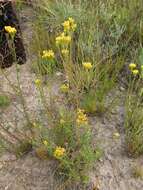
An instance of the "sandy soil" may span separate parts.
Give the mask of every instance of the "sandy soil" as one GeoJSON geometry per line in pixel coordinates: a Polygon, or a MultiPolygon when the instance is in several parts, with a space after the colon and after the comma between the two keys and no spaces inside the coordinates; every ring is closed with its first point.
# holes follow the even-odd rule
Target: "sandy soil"
{"type": "MultiPolygon", "coordinates": [[[[132,173],[132,169],[134,165],[138,164],[143,165],[142,157],[136,158],[138,159],[129,158],[125,150],[125,141],[123,125],[124,119],[124,110],[122,105],[123,99],[123,91],[118,91],[118,95],[120,95],[120,106],[116,107],[110,116],[101,118],[97,117],[91,118],[91,122],[94,135],[94,140],[99,143],[102,148],[104,152],[102,159],[96,164],[93,170],[90,174],[91,181],[89,186],[85,187],[86,190],[143,190],[143,180],[134,178],[132,173]],[[120,136],[118,139],[114,139],[112,135],[116,132],[120,132],[120,136]]],[[[42,161],[36,157],[34,152],[31,152],[26,155],[19,159],[18,159],[12,154],[8,153],[4,153],[0,158],[0,190],[57,190],[62,189],[55,180],[53,176],[54,168],[55,164],[51,161],[42,161]]],[[[24,117],[20,110],[22,110],[19,99],[12,90],[9,86],[7,82],[1,74],[0,79],[0,92],[8,93],[12,101],[11,105],[7,108],[0,111],[0,122],[5,124],[5,126],[10,126],[8,130],[14,131],[17,127],[19,128],[25,124],[24,117]],[[16,107],[20,108],[18,111],[16,107]]],[[[38,114],[42,108],[38,106],[38,101],[36,89],[34,83],[35,74],[31,72],[30,61],[28,61],[27,64],[20,66],[20,73],[21,87],[22,87],[27,105],[27,109],[31,114],[31,118],[36,118],[38,114]]],[[[26,47],[28,47],[32,36],[31,32],[32,12],[31,8],[26,7],[20,14],[22,24],[22,28],[24,40],[26,47]]],[[[16,82],[15,66],[12,66],[5,71],[9,79],[14,83],[16,82]]],[[[56,96],[58,94],[59,78],[55,76],[55,82],[53,82],[53,92],[56,96]]],[[[76,187],[71,189],[79,190],[84,188],[76,187]]],[[[66,189],[69,190],[70,188],[66,189]]]]}

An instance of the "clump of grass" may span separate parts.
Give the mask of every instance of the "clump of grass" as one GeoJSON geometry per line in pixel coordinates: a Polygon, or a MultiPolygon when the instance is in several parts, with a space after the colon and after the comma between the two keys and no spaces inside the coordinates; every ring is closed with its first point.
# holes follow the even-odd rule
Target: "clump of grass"
{"type": "MultiPolygon", "coordinates": [[[[76,107],[83,105],[86,110],[93,109],[88,112],[104,113],[106,109],[105,106],[106,101],[106,97],[110,91],[116,83],[121,69],[122,69],[124,61],[124,55],[120,56],[120,54],[116,59],[116,63],[112,60],[113,52],[107,51],[106,56],[103,56],[101,52],[106,52],[103,50],[101,37],[100,39],[98,34],[103,34],[98,26],[98,30],[92,27],[94,22],[96,26],[102,19],[98,16],[103,13],[102,11],[97,14],[94,9],[92,13],[94,16],[91,15],[91,11],[88,11],[89,7],[86,2],[79,1],[78,3],[71,2],[70,5],[68,2],[64,3],[63,1],[59,2],[50,2],[48,3],[44,0],[43,0],[40,6],[40,10],[38,20],[40,27],[44,29],[43,31],[45,31],[43,36],[45,36],[46,31],[44,28],[48,27],[51,32],[47,35],[48,43],[43,46],[39,47],[39,44],[43,43],[40,33],[36,37],[38,48],[38,54],[40,54],[40,47],[44,48],[50,46],[55,51],[56,67],[62,70],[67,77],[70,88],[68,95],[70,100],[74,103],[76,107]],[[61,37],[62,32],[66,32],[64,34],[71,37],[71,43],[68,45],[58,45],[54,42],[57,37],[61,37]],[[69,21],[67,20],[72,17],[76,22],[77,28],[73,31],[66,31],[63,26],[64,20],[69,21]],[[88,69],[84,68],[83,63],[90,63],[92,68],[88,69]],[[95,91],[95,95],[91,95],[90,88],[91,88],[95,91]],[[94,106],[95,108],[95,100],[96,102],[96,111],[91,105],[94,101],[94,106]],[[68,55],[62,55],[64,50],[70,54],[68,55]],[[50,26],[46,25],[45,20],[46,16],[48,24],[50,21],[50,26]],[[77,7],[76,11],[72,8],[77,7]],[[85,11],[87,16],[85,18],[85,11]],[[59,23],[63,21],[63,24],[59,23]],[[88,95],[91,97],[89,99],[88,95]],[[70,8],[66,7],[70,6],[70,8]],[[87,109],[85,108],[87,105],[87,109]]],[[[40,68],[44,67],[45,71],[45,65],[38,62],[38,67],[40,68]]],[[[105,11],[110,11],[109,7],[103,4],[103,9],[108,9],[105,11]]],[[[109,17],[110,20],[109,23],[113,20],[109,17]]]]}
{"type": "Polygon", "coordinates": [[[136,156],[142,153],[143,153],[143,114],[142,103],[139,105],[137,101],[138,101],[137,98],[132,96],[133,97],[129,97],[127,101],[126,108],[125,126],[126,134],[126,138],[127,148],[129,152],[132,156],[136,156]]]}
{"type": "Polygon", "coordinates": [[[105,96],[101,96],[104,94],[99,94],[101,95],[97,94],[102,92],[101,91],[97,92],[96,90],[94,91],[92,90],[88,92],[84,95],[83,94],[83,98],[81,98],[81,106],[84,110],[85,108],[86,113],[93,115],[102,115],[107,109],[105,104],[106,102],[105,96]]]}
{"type": "Polygon", "coordinates": [[[26,140],[22,139],[24,140],[19,143],[17,144],[19,145],[15,145],[12,151],[14,152],[17,157],[21,157],[32,150],[32,146],[31,141],[30,143],[28,138],[28,140],[24,139],[26,140]]]}
{"type": "Polygon", "coordinates": [[[10,98],[8,96],[4,95],[0,95],[0,107],[2,108],[6,107],[10,105],[10,98]]]}
{"type": "Polygon", "coordinates": [[[136,156],[143,153],[143,110],[142,91],[142,70],[142,66],[140,72],[137,68],[136,69],[137,65],[133,63],[130,64],[131,74],[133,75],[133,79],[132,77],[131,80],[129,88],[127,95],[126,103],[125,122],[125,126],[126,138],[127,148],[129,152],[132,156],[136,156]]]}
{"type": "Polygon", "coordinates": [[[113,102],[115,102],[115,98],[113,97],[111,98],[110,96],[110,101],[107,101],[107,98],[111,90],[116,86],[119,74],[123,64],[123,60],[119,58],[119,59],[115,66],[114,63],[109,62],[103,66],[101,63],[101,65],[95,64],[95,69],[93,77],[94,78],[93,82],[92,79],[89,84],[89,88],[87,89],[83,88],[84,90],[81,94],[81,104],[87,112],[88,113],[97,114],[101,115],[107,111],[108,110],[109,112],[109,107],[111,108],[110,111],[113,107],[113,102]],[[82,94],[83,92],[83,96],[82,94]]]}
{"type": "Polygon", "coordinates": [[[98,108],[97,107],[97,102],[95,92],[90,92],[86,94],[85,94],[82,99],[81,102],[81,107],[87,112],[85,113],[95,114],[98,108]]]}

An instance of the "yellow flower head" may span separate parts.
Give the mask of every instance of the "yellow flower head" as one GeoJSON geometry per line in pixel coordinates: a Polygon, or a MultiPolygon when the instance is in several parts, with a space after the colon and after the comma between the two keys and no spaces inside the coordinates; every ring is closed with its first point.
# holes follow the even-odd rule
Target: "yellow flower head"
{"type": "Polygon", "coordinates": [[[62,91],[60,92],[67,93],[69,90],[69,84],[65,84],[61,85],[60,90],[62,91]]]}
{"type": "Polygon", "coordinates": [[[32,127],[37,127],[37,125],[34,121],[32,124],[32,127]]]}
{"type": "Polygon", "coordinates": [[[135,75],[139,74],[139,70],[135,69],[136,70],[132,70],[133,75],[135,75]]]}
{"type": "Polygon", "coordinates": [[[54,152],[54,157],[58,159],[63,157],[64,156],[66,151],[65,148],[64,148],[57,146],[54,152]]]}
{"type": "Polygon", "coordinates": [[[53,50],[44,50],[43,52],[42,59],[54,59],[55,56],[53,50]]]}
{"type": "Polygon", "coordinates": [[[44,140],[43,143],[46,147],[48,145],[48,141],[46,140],[44,140]]]}
{"type": "Polygon", "coordinates": [[[39,124],[35,122],[33,122],[32,125],[32,127],[36,128],[40,128],[39,129],[43,127],[39,124]]]}
{"type": "Polygon", "coordinates": [[[67,21],[63,21],[65,22],[62,24],[64,28],[65,33],[66,31],[70,31],[70,23],[67,19],[67,21]]]}
{"type": "Polygon", "coordinates": [[[35,82],[35,83],[36,86],[40,86],[41,84],[41,80],[40,79],[36,79],[35,82]]]}
{"type": "Polygon", "coordinates": [[[17,31],[15,27],[7,26],[4,27],[4,28],[6,32],[10,34],[11,36],[15,36],[15,35],[17,31]]]}
{"type": "Polygon", "coordinates": [[[113,137],[117,139],[118,138],[120,137],[120,134],[117,132],[116,131],[113,135],[113,137]]]}
{"type": "Polygon", "coordinates": [[[70,17],[68,20],[64,21],[64,23],[62,24],[64,28],[64,31],[67,32],[71,31],[75,31],[75,30],[77,26],[77,25],[74,20],[74,19],[70,17]]]}
{"type": "Polygon", "coordinates": [[[67,49],[62,49],[61,52],[63,56],[68,56],[69,54],[69,50],[67,49]]]}
{"type": "Polygon", "coordinates": [[[84,68],[88,70],[92,69],[93,66],[92,66],[91,62],[83,62],[82,64],[84,68]]]}
{"type": "Polygon", "coordinates": [[[76,123],[79,125],[87,125],[88,123],[88,119],[85,113],[83,112],[86,112],[82,109],[78,109],[77,112],[77,116],[76,123]]]}
{"type": "Polygon", "coordinates": [[[75,20],[71,17],[68,18],[68,19],[71,25],[73,25],[75,22],[75,20]]]}
{"type": "Polygon", "coordinates": [[[77,24],[76,24],[74,19],[70,17],[68,20],[69,20],[71,27],[72,31],[75,31],[76,27],[77,29],[77,24]]]}
{"type": "Polygon", "coordinates": [[[130,69],[132,70],[136,68],[136,64],[134,63],[130,63],[129,66],[130,69]]]}
{"type": "Polygon", "coordinates": [[[56,45],[69,45],[71,41],[71,36],[67,35],[64,33],[60,34],[60,35],[56,37],[56,45]]]}

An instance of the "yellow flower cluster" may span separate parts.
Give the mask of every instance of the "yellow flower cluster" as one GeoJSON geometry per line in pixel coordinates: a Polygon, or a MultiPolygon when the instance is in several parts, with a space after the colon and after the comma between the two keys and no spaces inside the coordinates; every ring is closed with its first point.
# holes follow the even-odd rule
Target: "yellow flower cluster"
{"type": "Polygon", "coordinates": [[[61,52],[63,56],[68,56],[69,54],[69,50],[67,49],[62,49],[61,52]]]}
{"type": "Polygon", "coordinates": [[[69,19],[63,22],[65,23],[62,24],[64,28],[64,31],[67,32],[71,31],[75,31],[75,30],[77,26],[77,25],[74,20],[73,18],[67,18],[69,19]]]}
{"type": "Polygon", "coordinates": [[[46,147],[48,145],[48,141],[46,140],[44,140],[43,143],[46,147]]]}
{"type": "Polygon", "coordinates": [[[82,109],[78,109],[77,113],[77,117],[76,121],[78,125],[87,125],[88,124],[88,120],[87,115],[83,112],[86,112],[82,109]]]}
{"type": "Polygon", "coordinates": [[[91,62],[83,62],[82,64],[84,68],[88,70],[92,69],[93,66],[92,66],[91,62]]]}
{"type": "Polygon", "coordinates": [[[129,66],[130,69],[132,70],[136,68],[136,64],[134,63],[130,63],[129,66]]]}
{"type": "Polygon", "coordinates": [[[7,26],[4,27],[4,28],[6,32],[10,34],[12,36],[14,36],[15,35],[17,31],[15,27],[7,26]]]}
{"type": "Polygon", "coordinates": [[[135,68],[138,66],[134,63],[130,63],[129,66],[130,69],[133,74],[134,75],[135,75],[139,74],[139,70],[135,68]]]}
{"type": "Polygon", "coordinates": [[[120,136],[121,135],[117,132],[116,132],[114,133],[113,134],[113,138],[118,139],[120,136]]]}
{"type": "Polygon", "coordinates": [[[35,83],[36,86],[40,86],[41,84],[41,80],[40,79],[36,79],[35,82],[35,83]]]}
{"type": "Polygon", "coordinates": [[[61,33],[60,35],[56,37],[56,45],[69,45],[71,41],[71,36],[64,34],[66,33],[61,33]]]}
{"type": "Polygon", "coordinates": [[[54,157],[58,159],[64,156],[66,151],[65,148],[64,148],[57,146],[54,152],[54,157]]]}
{"type": "Polygon", "coordinates": [[[54,59],[55,55],[53,51],[54,50],[44,50],[43,52],[42,59],[54,59]]]}
{"type": "Polygon", "coordinates": [[[69,90],[69,84],[65,84],[61,85],[60,90],[62,91],[60,92],[67,93],[69,90]]]}
{"type": "Polygon", "coordinates": [[[133,75],[135,75],[139,74],[139,70],[137,69],[133,69],[135,70],[132,70],[133,75]]]}

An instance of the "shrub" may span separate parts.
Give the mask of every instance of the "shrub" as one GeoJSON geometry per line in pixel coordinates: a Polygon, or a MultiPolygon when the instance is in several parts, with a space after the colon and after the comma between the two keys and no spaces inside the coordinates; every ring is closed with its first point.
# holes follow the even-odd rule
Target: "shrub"
{"type": "Polygon", "coordinates": [[[92,133],[91,128],[88,122],[88,118],[84,112],[84,110],[79,109],[76,114],[72,111],[70,112],[63,108],[58,114],[54,121],[52,127],[47,129],[43,126],[35,123],[34,126],[35,131],[39,130],[34,134],[37,134],[33,140],[33,146],[36,147],[36,151],[41,158],[45,158],[46,153],[48,158],[49,157],[53,158],[57,160],[58,168],[58,172],[62,177],[62,178],[66,180],[70,180],[78,182],[82,181],[85,182],[85,179],[88,179],[88,174],[89,168],[91,168],[93,164],[96,160],[100,158],[100,152],[97,147],[92,145],[92,133]]]}

